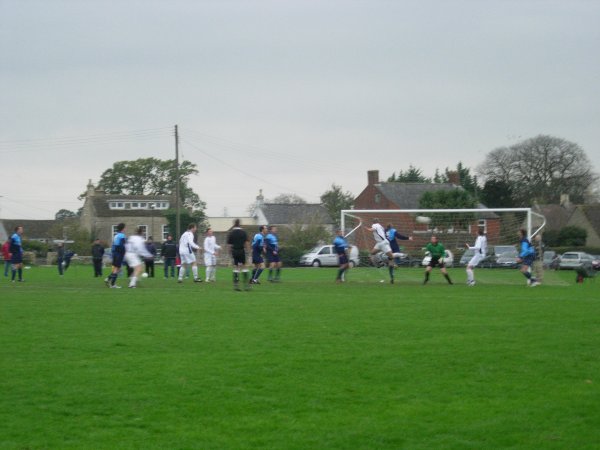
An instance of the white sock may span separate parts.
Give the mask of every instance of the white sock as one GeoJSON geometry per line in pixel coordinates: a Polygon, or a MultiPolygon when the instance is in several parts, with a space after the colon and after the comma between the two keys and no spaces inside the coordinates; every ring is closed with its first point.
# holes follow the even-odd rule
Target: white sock
{"type": "Polygon", "coordinates": [[[198,270],[197,266],[192,266],[192,271],[194,280],[198,279],[198,270]]]}
{"type": "Polygon", "coordinates": [[[132,276],[130,280],[129,286],[132,287],[132,286],[136,286],[137,278],[136,276],[132,276]]]}
{"type": "Polygon", "coordinates": [[[468,282],[473,282],[474,280],[474,273],[472,269],[467,268],[466,270],[468,282]]]}
{"type": "Polygon", "coordinates": [[[185,267],[183,265],[180,267],[179,276],[179,280],[183,280],[183,279],[185,275],[185,267]]]}

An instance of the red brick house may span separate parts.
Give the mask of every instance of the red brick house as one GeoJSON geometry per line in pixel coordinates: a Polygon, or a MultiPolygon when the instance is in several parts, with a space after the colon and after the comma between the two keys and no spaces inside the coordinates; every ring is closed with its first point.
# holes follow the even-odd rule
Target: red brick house
{"type": "MultiPolygon", "coordinates": [[[[384,226],[391,222],[401,234],[412,235],[414,240],[405,242],[404,247],[410,251],[422,248],[434,233],[438,234],[447,247],[459,246],[464,249],[464,243],[475,239],[479,227],[483,226],[486,231],[490,244],[499,244],[500,225],[498,217],[492,213],[487,212],[479,215],[470,223],[463,225],[461,229],[431,230],[427,224],[417,223],[415,220],[416,214],[400,213],[392,215],[372,213],[360,214],[365,225],[374,218],[378,217],[384,226]]],[[[418,183],[380,182],[378,170],[369,170],[368,175],[368,184],[356,198],[354,202],[354,209],[359,210],[419,209],[419,202],[422,196],[426,192],[441,190],[463,189],[456,178],[453,183],[418,183]]],[[[371,248],[373,244],[372,237],[367,233],[361,232],[356,235],[356,243],[362,250],[371,248]]],[[[479,205],[480,209],[485,209],[485,205],[479,205]]]]}

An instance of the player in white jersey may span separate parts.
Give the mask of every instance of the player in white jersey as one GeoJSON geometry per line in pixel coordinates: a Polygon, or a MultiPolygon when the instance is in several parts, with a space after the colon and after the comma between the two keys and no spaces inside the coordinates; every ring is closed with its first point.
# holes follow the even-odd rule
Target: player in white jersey
{"type": "Polygon", "coordinates": [[[211,228],[208,228],[207,235],[204,240],[204,258],[206,269],[206,276],[205,278],[207,282],[216,282],[216,266],[217,262],[216,259],[218,252],[222,247],[216,243],[216,239],[211,228]]]}
{"type": "Polygon", "coordinates": [[[474,273],[473,269],[486,257],[487,247],[487,239],[484,232],[483,228],[480,228],[478,232],[478,236],[473,247],[467,243],[465,244],[468,249],[475,251],[473,256],[467,265],[466,271],[467,275],[467,286],[474,286],[475,284],[474,273]]]}
{"type": "Polygon", "coordinates": [[[390,278],[390,283],[394,284],[394,275],[393,271],[394,267],[394,262],[393,260],[394,256],[390,246],[390,244],[386,237],[386,232],[383,226],[379,222],[379,218],[374,218],[373,223],[371,227],[365,227],[368,231],[372,232],[375,240],[375,245],[371,252],[373,264],[376,265],[375,255],[382,253],[386,255],[388,259],[387,261],[390,278]]]}
{"type": "Polygon", "coordinates": [[[187,267],[191,266],[194,282],[203,282],[198,276],[198,271],[195,252],[200,248],[194,241],[194,235],[197,229],[196,224],[189,224],[186,232],[183,233],[179,241],[179,252],[181,263],[181,267],[179,272],[178,283],[182,283],[186,272],[187,267]]]}
{"type": "Polygon", "coordinates": [[[142,236],[144,230],[140,227],[136,230],[136,234],[129,237],[125,245],[126,250],[125,255],[125,260],[127,264],[133,271],[133,272],[130,278],[129,288],[137,288],[137,280],[141,275],[143,268],[143,259],[153,257],[147,249],[146,247],[144,238],[142,236]]]}

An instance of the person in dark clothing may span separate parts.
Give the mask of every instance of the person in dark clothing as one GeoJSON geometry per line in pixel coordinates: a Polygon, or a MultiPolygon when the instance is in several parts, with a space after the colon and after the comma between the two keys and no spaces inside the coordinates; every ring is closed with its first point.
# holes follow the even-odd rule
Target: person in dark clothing
{"type": "Polygon", "coordinates": [[[235,219],[233,227],[229,233],[227,238],[227,242],[232,258],[234,267],[233,270],[233,280],[234,288],[237,292],[241,290],[239,285],[240,281],[240,272],[242,272],[244,289],[249,291],[250,287],[248,282],[249,274],[248,268],[246,266],[246,251],[249,244],[248,237],[246,231],[241,228],[240,223],[240,219],[235,219]]]}
{"type": "Polygon", "coordinates": [[[94,277],[102,277],[102,262],[105,250],[103,246],[100,244],[100,240],[97,238],[95,240],[91,250],[92,259],[94,271],[94,277]]]}
{"type": "Polygon", "coordinates": [[[167,278],[169,277],[169,267],[170,269],[170,275],[173,279],[175,276],[175,269],[177,253],[177,243],[173,241],[173,237],[169,234],[166,241],[164,241],[161,247],[161,255],[163,259],[164,263],[164,277],[167,278]]]}
{"type": "Polygon", "coordinates": [[[145,245],[147,251],[153,256],[145,259],[145,270],[149,277],[154,277],[155,273],[154,274],[155,265],[154,261],[157,254],[157,250],[152,237],[150,236],[147,240],[145,245]]]}
{"type": "Polygon", "coordinates": [[[64,245],[61,241],[58,245],[57,250],[57,264],[58,272],[60,276],[63,276],[64,272],[64,264],[65,252],[64,245]]]}

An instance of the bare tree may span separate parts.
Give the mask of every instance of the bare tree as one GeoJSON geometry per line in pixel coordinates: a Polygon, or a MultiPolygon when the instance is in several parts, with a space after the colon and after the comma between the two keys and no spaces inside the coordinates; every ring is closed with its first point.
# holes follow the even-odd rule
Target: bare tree
{"type": "Polygon", "coordinates": [[[593,171],[589,160],[583,149],[576,144],[563,139],[545,135],[540,135],[516,144],[510,147],[500,147],[490,152],[483,163],[476,170],[484,181],[491,181],[502,182],[511,187],[515,205],[530,206],[534,200],[540,203],[558,203],[561,194],[569,194],[572,200],[576,202],[583,202],[586,194],[599,178],[593,171]]]}

